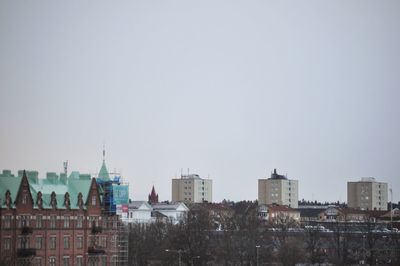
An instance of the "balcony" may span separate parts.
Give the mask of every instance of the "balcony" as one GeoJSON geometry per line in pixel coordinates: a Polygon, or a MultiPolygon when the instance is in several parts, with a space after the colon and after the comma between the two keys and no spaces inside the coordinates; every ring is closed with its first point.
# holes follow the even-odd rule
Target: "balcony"
{"type": "Polygon", "coordinates": [[[100,226],[92,226],[92,231],[91,229],[92,234],[95,234],[102,233],[102,227],[100,226]]]}
{"type": "Polygon", "coordinates": [[[88,255],[91,256],[96,255],[100,255],[105,254],[105,250],[99,247],[93,246],[95,247],[89,247],[88,250],[88,255]]]}
{"type": "Polygon", "coordinates": [[[22,249],[17,249],[17,257],[21,258],[28,257],[36,256],[36,249],[30,248],[20,248],[22,249]]]}
{"type": "Polygon", "coordinates": [[[23,226],[21,229],[21,234],[24,235],[28,235],[33,233],[33,231],[31,227],[27,226],[23,226]]]}

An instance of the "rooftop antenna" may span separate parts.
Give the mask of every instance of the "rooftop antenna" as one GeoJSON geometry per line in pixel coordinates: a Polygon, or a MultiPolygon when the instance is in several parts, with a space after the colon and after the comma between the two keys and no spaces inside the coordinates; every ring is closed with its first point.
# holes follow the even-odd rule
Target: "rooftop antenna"
{"type": "Polygon", "coordinates": [[[181,168],[181,178],[183,178],[183,168],[181,168]]]}
{"type": "Polygon", "coordinates": [[[105,162],[105,145],[103,141],[103,162],[105,162]]]}
{"type": "Polygon", "coordinates": [[[64,162],[63,163],[64,168],[64,172],[67,176],[68,170],[68,160],[64,162]]]}

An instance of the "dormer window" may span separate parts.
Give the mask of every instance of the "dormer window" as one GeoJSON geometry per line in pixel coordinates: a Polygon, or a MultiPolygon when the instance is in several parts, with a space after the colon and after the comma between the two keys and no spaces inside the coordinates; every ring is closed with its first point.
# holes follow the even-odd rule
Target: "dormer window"
{"type": "Polygon", "coordinates": [[[92,206],[96,206],[96,196],[92,196],[92,206]]]}
{"type": "Polygon", "coordinates": [[[25,193],[24,193],[22,198],[22,202],[23,204],[27,204],[28,195],[25,193]]]}
{"type": "Polygon", "coordinates": [[[56,195],[54,191],[51,193],[51,199],[50,204],[54,210],[55,208],[56,210],[57,204],[56,195]]]}

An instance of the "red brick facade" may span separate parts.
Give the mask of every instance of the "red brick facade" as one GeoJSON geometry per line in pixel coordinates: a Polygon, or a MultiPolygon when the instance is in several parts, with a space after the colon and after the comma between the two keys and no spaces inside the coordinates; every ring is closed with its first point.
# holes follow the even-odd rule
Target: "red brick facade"
{"type": "MultiPolygon", "coordinates": [[[[118,216],[102,213],[99,192],[95,179],[92,179],[87,199],[82,199],[82,194],[78,193],[78,206],[69,206],[69,193],[66,193],[64,202],[52,202],[52,208],[40,208],[42,202],[39,191],[37,199],[33,199],[27,177],[24,175],[13,205],[1,208],[0,239],[0,265],[32,265],[46,266],[51,265],[114,265],[116,260],[117,250],[117,229],[119,221],[118,216]],[[59,210],[56,206],[65,206],[59,210]]],[[[1,195],[3,203],[7,199],[6,195],[1,195]]]]}

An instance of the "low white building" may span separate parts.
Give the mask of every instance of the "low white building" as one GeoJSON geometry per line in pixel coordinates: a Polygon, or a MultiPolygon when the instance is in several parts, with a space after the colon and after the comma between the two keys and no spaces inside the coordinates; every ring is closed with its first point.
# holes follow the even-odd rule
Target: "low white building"
{"type": "Polygon", "coordinates": [[[148,223],[152,221],[152,213],[153,209],[151,205],[145,201],[132,201],[132,202],[128,204],[128,216],[126,221],[130,223],[148,223]]]}
{"type": "Polygon", "coordinates": [[[180,202],[176,203],[156,203],[152,205],[145,201],[133,201],[126,206],[119,205],[117,208],[117,213],[121,215],[122,220],[126,223],[140,223],[145,224],[154,222],[158,220],[165,221],[165,222],[170,221],[175,224],[183,220],[189,210],[189,209],[185,204],[180,202]]]}
{"type": "Polygon", "coordinates": [[[170,203],[172,204],[164,203],[157,203],[152,205],[153,211],[153,217],[164,217],[164,218],[169,220],[173,223],[175,224],[183,220],[189,210],[189,209],[185,204],[181,202],[176,202],[178,203],[170,203]]]}

